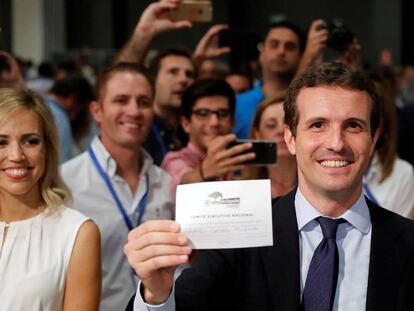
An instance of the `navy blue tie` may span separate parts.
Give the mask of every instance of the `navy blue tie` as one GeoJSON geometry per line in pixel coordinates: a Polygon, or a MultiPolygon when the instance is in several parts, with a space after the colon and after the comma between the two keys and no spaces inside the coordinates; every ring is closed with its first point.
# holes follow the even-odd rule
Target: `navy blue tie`
{"type": "Polygon", "coordinates": [[[325,217],[318,217],[316,220],[318,221],[321,227],[323,235],[323,239],[316,249],[312,258],[306,280],[302,302],[304,311],[331,311],[333,306],[338,276],[338,250],[336,242],[336,238],[337,228],[339,224],[346,221],[342,219],[333,219],[325,217]]]}

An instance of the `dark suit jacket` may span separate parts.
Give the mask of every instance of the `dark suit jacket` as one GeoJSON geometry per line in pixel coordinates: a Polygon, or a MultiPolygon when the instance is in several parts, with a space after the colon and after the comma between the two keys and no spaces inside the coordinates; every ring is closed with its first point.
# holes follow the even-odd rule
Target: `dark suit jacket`
{"type": "MultiPolygon", "coordinates": [[[[299,255],[299,238],[294,203],[295,191],[286,196],[273,200],[273,232],[274,246],[269,247],[223,250],[212,250],[200,252],[192,267],[184,271],[176,283],[176,300],[177,310],[282,310],[290,311],[300,310],[300,278],[299,255]]],[[[414,222],[379,207],[367,200],[372,220],[372,233],[366,311],[386,310],[414,310],[414,222]]]]}

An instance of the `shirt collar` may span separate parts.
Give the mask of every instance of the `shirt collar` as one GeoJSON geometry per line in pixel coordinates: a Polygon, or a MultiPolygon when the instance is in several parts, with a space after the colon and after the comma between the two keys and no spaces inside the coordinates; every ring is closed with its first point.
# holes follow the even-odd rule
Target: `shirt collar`
{"type": "Polygon", "coordinates": [[[254,85],[253,89],[258,90],[263,93],[262,91],[263,89],[263,82],[264,81],[260,80],[255,84],[257,85],[254,85]]]}
{"type": "Polygon", "coordinates": [[[58,102],[56,99],[48,95],[46,95],[42,98],[44,98],[46,102],[50,105],[52,105],[59,110],[65,112],[66,115],[67,113],[64,109],[58,102]]]}
{"type": "MultiPolygon", "coordinates": [[[[91,147],[99,163],[103,169],[110,178],[114,178],[117,168],[117,164],[110,154],[104,146],[98,136],[96,136],[91,143],[91,147]]],[[[140,150],[142,159],[143,161],[143,165],[141,170],[140,175],[146,174],[153,163],[152,157],[142,148],[140,150]]]]}
{"type": "Polygon", "coordinates": [[[252,88],[248,90],[237,95],[237,98],[242,97],[249,96],[250,99],[256,99],[259,101],[263,100],[265,97],[264,93],[263,92],[263,85],[262,81],[257,81],[252,88]]]}
{"type": "Polygon", "coordinates": [[[205,158],[206,154],[206,153],[201,150],[195,145],[190,142],[187,144],[187,148],[201,161],[205,158]]]}
{"type": "Polygon", "coordinates": [[[265,97],[265,95],[263,91],[263,84],[261,80],[252,90],[253,92],[256,96],[258,100],[262,101],[265,97]]]}
{"type": "Polygon", "coordinates": [[[140,149],[142,160],[143,160],[143,164],[140,175],[146,174],[149,170],[151,166],[152,166],[154,162],[153,163],[153,159],[151,156],[147,151],[142,148],[140,149]]]}
{"type": "MultiPolygon", "coordinates": [[[[354,227],[360,231],[364,234],[368,233],[371,227],[371,220],[369,211],[363,192],[361,195],[351,208],[346,211],[339,217],[344,219],[354,227]]],[[[319,216],[323,216],[317,209],[313,207],[310,203],[304,196],[298,188],[295,197],[295,209],[297,218],[298,226],[298,230],[301,231],[308,223],[312,221],[319,216]]]]}

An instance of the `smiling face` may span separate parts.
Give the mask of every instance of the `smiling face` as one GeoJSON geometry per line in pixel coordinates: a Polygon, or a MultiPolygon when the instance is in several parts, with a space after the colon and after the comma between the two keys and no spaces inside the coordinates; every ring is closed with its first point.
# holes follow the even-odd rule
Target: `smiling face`
{"type": "Polygon", "coordinates": [[[289,129],[285,127],[285,139],[291,153],[296,155],[298,167],[298,181],[299,187],[303,194],[311,201],[317,202],[319,197],[341,198],[349,202],[355,202],[362,192],[362,179],[375,145],[377,134],[372,137],[370,125],[371,99],[366,92],[338,87],[320,86],[311,88],[305,88],[300,91],[297,100],[298,123],[295,138],[289,129]]]}
{"type": "Polygon", "coordinates": [[[41,126],[35,114],[27,110],[21,109],[11,113],[0,124],[0,195],[8,194],[14,196],[31,198],[34,200],[39,197],[40,192],[39,181],[45,170],[45,145],[41,126]]]}
{"type": "Polygon", "coordinates": [[[261,116],[259,125],[258,129],[254,130],[253,135],[255,139],[272,140],[276,140],[277,144],[277,158],[291,156],[284,139],[284,119],[283,102],[279,102],[270,105],[266,107],[261,116]]]}
{"type": "Polygon", "coordinates": [[[182,125],[185,132],[189,134],[189,141],[202,150],[206,151],[209,144],[213,139],[221,135],[229,134],[233,125],[233,119],[229,111],[229,103],[227,98],[223,96],[206,96],[198,99],[192,109],[193,112],[200,111],[200,109],[207,109],[213,111],[226,111],[228,112],[227,116],[219,118],[217,114],[212,113],[206,116],[201,116],[195,113],[191,114],[190,120],[184,117],[182,119],[182,125]]]}
{"type": "Polygon", "coordinates": [[[138,73],[130,71],[125,71],[121,72],[116,72],[111,75],[102,91],[99,102],[94,102],[91,107],[92,113],[96,121],[100,124],[101,134],[101,140],[105,147],[110,151],[113,146],[136,149],[144,142],[149,131],[153,116],[153,111],[152,107],[153,99],[153,91],[151,86],[147,79],[142,75],[138,73]]]}

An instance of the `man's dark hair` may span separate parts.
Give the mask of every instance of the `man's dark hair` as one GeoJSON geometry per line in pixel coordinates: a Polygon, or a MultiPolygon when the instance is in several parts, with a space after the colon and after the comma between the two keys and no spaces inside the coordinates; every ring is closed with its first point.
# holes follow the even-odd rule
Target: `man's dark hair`
{"type": "Polygon", "coordinates": [[[88,103],[96,98],[94,96],[93,88],[89,82],[82,76],[76,74],[63,79],[57,80],[54,84],[51,89],[51,93],[63,97],[68,97],[72,95],[76,97],[77,102],[82,103],[88,103]]]}
{"type": "Polygon", "coordinates": [[[222,96],[228,99],[229,107],[230,112],[232,117],[234,116],[236,98],[234,92],[230,86],[225,80],[219,79],[203,79],[197,81],[185,91],[182,100],[181,113],[186,119],[190,120],[192,112],[192,110],[198,99],[205,97],[216,96],[222,96]]]}
{"type": "Polygon", "coordinates": [[[150,68],[150,72],[154,80],[157,76],[160,68],[161,61],[165,58],[169,56],[175,56],[187,58],[193,65],[195,71],[195,66],[193,62],[191,52],[187,48],[183,47],[168,47],[160,53],[151,61],[150,68]]]}
{"type": "Polygon", "coordinates": [[[101,99],[102,93],[108,81],[115,73],[122,72],[130,72],[138,74],[142,76],[147,80],[151,87],[154,95],[155,90],[153,80],[151,76],[145,68],[134,63],[121,62],[111,66],[103,70],[99,75],[96,83],[95,90],[96,97],[98,101],[101,99]]]}
{"type": "Polygon", "coordinates": [[[283,21],[275,22],[268,25],[264,33],[263,42],[264,42],[271,31],[278,28],[286,28],[290,30],[295,33],[298,38],[299,44],[299,49],[302,54],[304,50],[306,45],[306,37],[304,33],[300,27],[296,24],[286,20],[283,21]]]}
{"type": "Polygon", "coordinates": [[[323,86],[334,87],[338,87],[366,92],[370,96],[372,105],[371,110],[370,122],[371,130],[371,134],[373,137],[380,123],[380,116],[381,108],[378,94],[374,84],[362,71],[337,62],[329,62],[318,66],[311,67],[302,74],[292,81],[288,89],[286,99],[284,103],[284,110],[285,114],[284,121],[288,126],[294,136],[296,136],[296,130],[299,119],[299,113],[297,110],[297,97],[302,89],[323,86]]]}
{"type": "Polygon", "coordinates": [[[70,121],[73,135],[76,142],[80,142],[89,132],[90,128],[90,122],[89,105],[95,98],[92,85],[81,75],[71,75],[65,78],[57,80],[52,87],[50,92],[58,96],[65,98],[70,96],[74,96],[76,103],[76,107],[73,111],[69,112],[70,121]]]}

